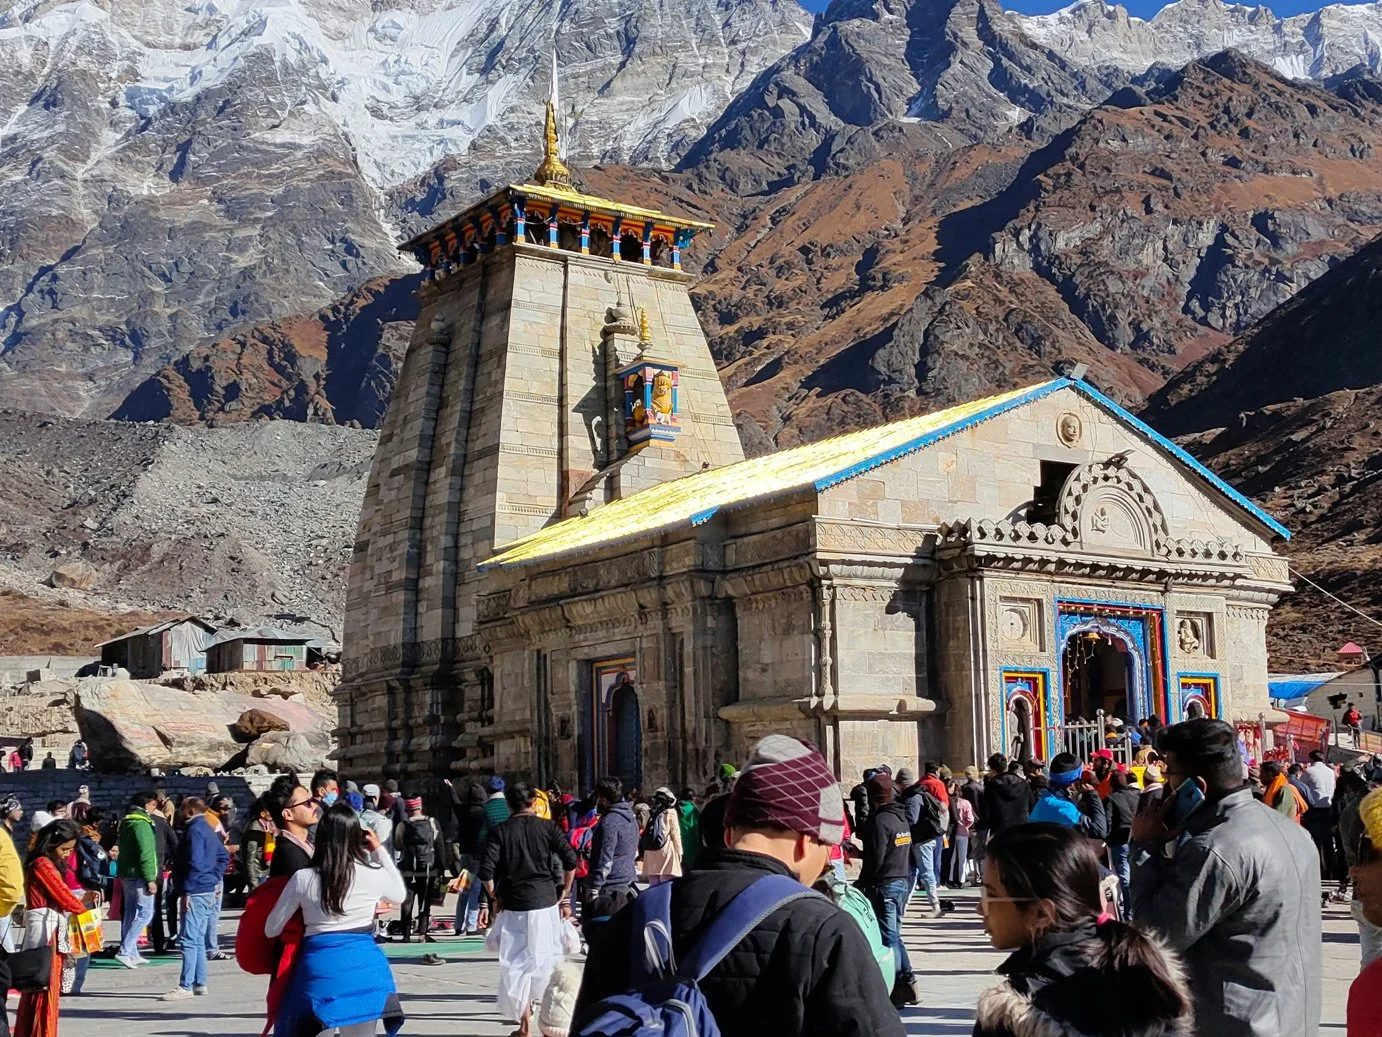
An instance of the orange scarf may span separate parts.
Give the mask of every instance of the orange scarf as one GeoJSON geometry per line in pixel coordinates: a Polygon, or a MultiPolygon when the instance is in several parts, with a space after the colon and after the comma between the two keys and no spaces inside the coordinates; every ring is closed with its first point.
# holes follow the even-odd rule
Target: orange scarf
{"type": "Polygon", "coordinates": [[[1309,808],[1298,790],[1290,784],[1285,774],[1280,774],[1266,791],[1264,798],[1265,803],[1275,809],[1280,795],[1288,793],[1295,798],[1297,808],[1295,819],[1299,824],[1301,816],[1309,808]]]}

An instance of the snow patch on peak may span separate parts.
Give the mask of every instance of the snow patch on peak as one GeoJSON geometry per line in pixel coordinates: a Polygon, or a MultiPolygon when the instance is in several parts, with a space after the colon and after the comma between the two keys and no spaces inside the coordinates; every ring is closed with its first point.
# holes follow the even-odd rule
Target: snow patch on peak
{"type": "Polygon", "coordinates": [[[1120,5],[1111,5],[1102,0],[1079,0],[1049,15],[1028,16],[1008,12],[1007,16],[1033,41],[1053,49],[1075,64],[1112,65],[1136,75],[1158,62],[1177,67],[1232,47],[1290,77],[1318,79],[1343,72],[1360,64],[1374,73],[1382,73],[1382,2],[1352,5],[1334,4],[1308,14],[1279,19],[1267,6],[1208,0],[1172,0],[1148,21],[1133,17],[1120,5]]]}
{"type": "MultiPolygon", "coordinates": [[[[155,119],[167,108],[272,66],[278,82],[257,85],[284,95],[286,105],[308,103],[347,134],[363,174],[380,190],[423,173],[448,155],[464,154],[481,137],[528,150],[534,148],[547,90],[546,62],[554,40],[563,78],[563,95],[579,107],[580,136],[589,144],[572,157],[663,162],[679,139],[691,135],[762,69],[808,36],[810,21],[796,4],[769,0],[612,0],[560,5],[514,0],[184,0],[146,0],[103,8],[92,0],[42,7],[52,0],[21,0],[0,17],[0,62],[12,46],[27,50],[40,41],[56,48],[87,32],[104,34],[103,50],[117,55],[119,103],[142,119],[155,119]]],[[[13,115],[0,109],[0,126],[13,115]]]]}

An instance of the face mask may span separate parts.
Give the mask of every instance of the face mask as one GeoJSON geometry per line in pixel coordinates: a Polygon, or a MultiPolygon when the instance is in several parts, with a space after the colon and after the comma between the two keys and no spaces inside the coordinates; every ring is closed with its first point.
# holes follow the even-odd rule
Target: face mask
{"type": "Polygon", "coordinates": [[[335,804],[338,798],[338,792],[329,792],[322,797],[322,802],[325,807],[329,807],[335,804]]]}

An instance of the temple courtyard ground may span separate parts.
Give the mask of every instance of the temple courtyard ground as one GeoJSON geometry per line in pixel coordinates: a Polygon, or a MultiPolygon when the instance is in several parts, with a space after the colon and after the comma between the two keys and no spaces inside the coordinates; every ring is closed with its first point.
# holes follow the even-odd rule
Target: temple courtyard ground
{"type": "MultiPolygon", "coordinates": [[[[243,974],[231,960],[210,963],[210,996],[168,1003],[157,998],[178,982],[178,959],[168,958],[134,971],[104,961],[93,964],[83,996],[64,999],[61,1012],[61,1037],[243,1037],[260,1033],[265,978],[243,974]]],[[[499,1020],[494,1007],[497,972],[496,959],[475,939],[442,940],[434,945],[386,945],[408,1020],[402,1033],[410,1037],[502,1037],[514,1029],[499,1020]],[[417,960],[430,950],[446,959],[443,965],[425,966],[417,960]]],[[[978,916],[976,891],[952,893],[958,909],[941,920],[924,919],[914,910],[908,917],[905,934],[925,1003],[903,1013],[910,1037],[962,1037],[971,1033],[975,1002],[982,991],[996,982],[992,972],[1005,956],[989,947],[978,916]]],[[[1347,990],[1358,969],[1358,935],[1346,908],[1331,906],[1324,915],[1323,1037],[1343,1037],[1347,990]]],[[[233,942],[234,911],[222,924],[222,945],[229,950],[233,942]]]]}

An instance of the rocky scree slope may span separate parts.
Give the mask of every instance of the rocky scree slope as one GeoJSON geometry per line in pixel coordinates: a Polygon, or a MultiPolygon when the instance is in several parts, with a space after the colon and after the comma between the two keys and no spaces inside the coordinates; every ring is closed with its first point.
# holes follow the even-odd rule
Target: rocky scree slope
{"type": "Polygon", "coordinates": [[[0,557],[0,581],[13,590],[95,612],[191,612],[248,624],[268,620],[339,640],[347,567],[376,437],[374,432],[291,422],[255,422],[211,430],[46,417],[0,410],[0,557]],[[40,589],[57,567],[78,559],[93,570],[78,585],[54,591],[40,589]]]}

